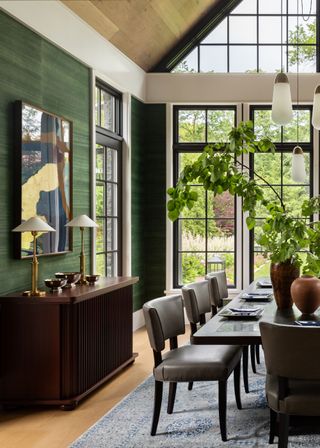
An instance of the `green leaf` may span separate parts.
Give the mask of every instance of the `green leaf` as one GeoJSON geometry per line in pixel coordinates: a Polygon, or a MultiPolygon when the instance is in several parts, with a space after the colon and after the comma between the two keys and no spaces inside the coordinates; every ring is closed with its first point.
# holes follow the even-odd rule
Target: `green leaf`
{"type": "Polygon", "coordinates": [[[170,200],[167,204],[167,207],[168,211],[173,211],[175,208],[175,204],[174,200],[170,200]]]}
{"type": "Polygon", "coordinates": [[[254,228],[255,224],[255,219],[250,216],[249,215],[246,219],[246,223],[249,230],[252,230],[254,228]]]}

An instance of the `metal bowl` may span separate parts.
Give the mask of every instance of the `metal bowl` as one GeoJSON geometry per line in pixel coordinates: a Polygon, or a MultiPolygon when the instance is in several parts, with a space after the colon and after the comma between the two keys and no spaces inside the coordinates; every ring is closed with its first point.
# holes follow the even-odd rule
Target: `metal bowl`
{"type": "Polygon", "coordinates": [[[59,273],[55,273],[56,278],[61,279],[66,279],[66,285],[63,287],[67,288],[71,288],[73,284],[79,281],[81,276],[81,273],[79,272],[57,272],[59,273]]]}
{"type": "Polygon", "coordinates": [[[92,274],[90,275],[86,275],[86,280],[88,281],[89,285],[94,285],[95,282],[97,282],[100,276],[96,274],[92,274]]]}
{"type": "Polygon", "coordinates": [[[67,280],[62,278],[55,278],[51,279],[45,279],[45,285],[52,291],[56,291],[60,288],[64,287],[67,283],[67,280]]]}

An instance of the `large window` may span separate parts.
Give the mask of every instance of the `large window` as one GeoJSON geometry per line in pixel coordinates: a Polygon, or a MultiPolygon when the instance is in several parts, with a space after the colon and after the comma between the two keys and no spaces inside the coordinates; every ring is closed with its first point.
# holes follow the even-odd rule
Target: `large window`
{"type": "Polygon", "coordinates": [[[102,83],[98,82],[96,89],[96,220],[98,225],[96,243],[96,257],[97,273],[110,277],[116,276],[121,274],[121,166],[122,168],[121,157],[122,140],[121,133],[121,94],[115,91],[102,83]]]}
{"type": "MultiPolygon", "coordinates": [[[[256,174],[264,178],[274,189],[282,199],[285,205],[292,213],[296,219],[300,219],[299,213],[302,201],[308,199],[312,194],[312,168],[313,138],[311,122],[311,107],[304,106],[294,110],[294,118],[291,123],[283,127],[274,124],[271,119],[271,107],[253,107],[251,111],[251,118],[254,123],[254,128],[257,136],[267,135],[276,145],[276,154],[262,153],[251,155],[251,167],[256,174]],[[304,151],[307,176],[304,184],[295,184],[291,177],[292,149],[298,143],[304,151]]],[[[261,249],[256,242],[256,238],[261,232],[261,224],[266,214],[266,209],[262,206],[257,206],[257,225],[254,232],[251,232],[251,280],[263,277],[269,276],[270,264],[263,256],[261,249]]],[[[271,201],[277,200],[276,193],[256,176],[257,183],[258,181],[264,189],[266,197],[271,201]]]]}
{"type": "MultiPolygon", "coordinates": [[[[200,185],[193,185],[194,190],[198,191],[199,199],[193,208],[185,211],[174,225],[174,286],[177,287],[190,282],[202,279],[206,273],[225,265],[229,285],[233,287],[236,283],[236,214],[235,198],[227,193],[214,197],[212,192],[206,192],[200,185]]],[[[206,143],[227,142],[230,129],[235,126],[236,114],[236,107],[229,107],[175,106],[174,111],[174,143],[173,147],[174,159],[174,177],[175,182],[186,164],[196,159],[206,143]]]]}
{"type": "Polygon", "coordinates": [[[299,72],[312,72],[319,71],[319,64],[317,65],[319,38],[317,34],[317,0],[298,0],[298,8],[296,0],[283,0],[283,9],[281,15],[281,0],[244,0],[229,14],[176,65],[172,72],[275,72],[280,71],[282,59],[284,71],[291,72],[297,72],[297,60],[299,60],[299,72]]]}

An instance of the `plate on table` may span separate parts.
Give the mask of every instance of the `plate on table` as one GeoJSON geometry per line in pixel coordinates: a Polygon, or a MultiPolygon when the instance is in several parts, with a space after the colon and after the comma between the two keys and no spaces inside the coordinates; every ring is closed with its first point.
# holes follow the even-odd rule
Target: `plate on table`
{"type": "Polygon", "coordinates": [[[271,301],[273,296],[272,293],[268,293],[264,292],[265,293],[259,293],[255,292],[253,293],[243,293],[241,297],[243,299],[247,302],[255,301],[260,302],[267,302],[271,301]]]}
{"type": "Polygon", "coordinates": [[[217,314],[222,317],[231,318],[245,319],[258,318],[262,315],[264,309],[260,308],[243,308],[245,307],[234,308],[230,307],[232,308],[226,308],[217,314]]]}
{"type": "Polygon", "coordinates": [[[272,288],[272,285],[271,280],[258,280],[256,284],[258,286],[256,287],[263,288],[272,288]]]}

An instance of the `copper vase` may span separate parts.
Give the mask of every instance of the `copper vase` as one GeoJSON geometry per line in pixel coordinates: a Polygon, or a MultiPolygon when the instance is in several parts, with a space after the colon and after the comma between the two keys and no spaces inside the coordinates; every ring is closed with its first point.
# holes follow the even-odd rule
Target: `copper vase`
{"type": "Polygon", "coordinates": [[[316,311],[320,304],[320,280],[316,277],[305,275],[298,278],[292,283],[291,288],[291,293],[293,301],[299,310],[304,314],[312,314],[316,311]]]}
{"type": "Polygon", "coordinates": [[[299,277],[299,268],[295,265],[288,261],[289,262],[277,263],[271,263],[270,273],[274,296],[276,302],[279,309],[288,309],[292,307],[293,303],[290,288],[293,281],[299,277]]]}

